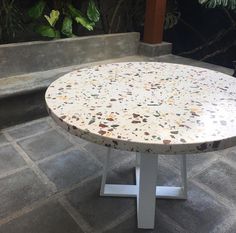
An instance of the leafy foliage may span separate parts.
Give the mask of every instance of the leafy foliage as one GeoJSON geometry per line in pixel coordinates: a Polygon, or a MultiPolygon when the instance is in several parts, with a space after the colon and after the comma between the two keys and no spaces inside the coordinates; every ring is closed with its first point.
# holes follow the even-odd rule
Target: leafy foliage
{"type": "Polygon", "coordinates": [[[199,0],[200,5],[201,4],[204,4],[206,7],[213,8],[221,6],[222,7],[226,7],[232,10],[236,9],[236,0],[199,0]]]}
{"type": "Polygon", "coordinates": [[[36,20],[37,19],[41,17],[45,8],[46,4],[47,3],[43,0],[41,0],[37,2],[33,7],[28,10],[28,14],[30,18],[31,16],[31,18],[36,20]]]}
{"type": "Polygon", "coordinates": [[[87,10],[87,15],[89,19],[91,22],[95,22],[95,23],[99,21],[100,15],[100,14],[94,2],[95,1],[89,1],[89,4],[87,10]]]}
{"type": "Polygon", "coordinates": [[[59,31],[58,31],[51,27],[46,25],[39,25],[41,26],[37,26],[35,30],[37,30],[35,31],[43,36],[45,36],[51,38],[60,38],[60,34],[59,31]]]}
{"type": "Polygon", "coordinates": [[[93,26],[95,25],[95,22],[91,21],[84,16],[83,15],[79,10],[74,7],[72,6],[74,5],[69,4],[68,7],[68,9],[72,17],[76,22],[80,24],[88,30],[90,31],[93,30],[93,26]]]}
{"type": "Polygon", "coordinates": [[[62,28],[61,30],[62,34],[63,34],[68,37],[72,37],[73,36],[72,27],[72,22],[73,24],[71,17],[65,17],[63,21],[62,28]]]}
{"type": "Polygon", "coordinates": [[[36,4],[29,9],[28,14],[35,23],[36,32],[43,36],[51,38],[57,38],[61,37],[61,34],[66,37],[70,37],[74,35],[73,32],[73,24],[75,23],[80,25],[90,31],[94,29],[95,24],[100,20],[100,14],[95,4],[94,0],[89,0],[86,14],[84,14],[72,4],[69,0],[65,1],[61,0],[57,0],[57,9],[51,9],[50,8],[50,4],[45,0],[39,0],[36,4]],[[50,10],[50,15],[43,15],[48,7],[50,10]],[[44,19],[44,22],[42,18],[46,19],[46,23],[44,19]]]}

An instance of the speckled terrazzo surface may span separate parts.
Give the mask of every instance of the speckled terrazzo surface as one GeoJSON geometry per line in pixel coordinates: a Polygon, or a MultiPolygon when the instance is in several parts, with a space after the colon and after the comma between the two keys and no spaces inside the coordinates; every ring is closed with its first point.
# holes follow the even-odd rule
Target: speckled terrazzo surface
{"type": "Polygon", "coordinates": [[[222,149],[236,145],[236,80],[232,77],[215,71],[183,65],[165,63],[145,62],[132,62],[126,63],[107,64],[78,70],[65,75],[54,82],[49,87],[45,96],[49,113],[56,122],[71,133],[92,142],[119,149],[149,153],[194,153],[222,149]]]}

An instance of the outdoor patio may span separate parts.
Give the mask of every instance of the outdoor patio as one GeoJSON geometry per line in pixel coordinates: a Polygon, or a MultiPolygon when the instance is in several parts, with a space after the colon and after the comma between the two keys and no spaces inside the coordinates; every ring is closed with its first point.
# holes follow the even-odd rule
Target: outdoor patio
{"type": "Polygon", "coordinates": [[[0,5],[0,233],[236,233],[236,190],[235,87],[236,67],[235,59],[236,1],[198,0],[194,3],[162,0],[136,1],[63,1],[15,1],[3,0],[0,5]],[[106,184],[134,184],[129,186],[119,185],[103,185],[108,163],[110,165],[106,184]],[[187,155],[187,179],[184,153],[195,153],[187,155]],[[55,82],[60,76],[75,71],[55,82]],[[111,148],[111,162],[107,162],[111,148]],[[158,170],[156,153],[164,153],[158,155],[158,170]],[[155,212],[155,226],[153,230],[155,212]]]}

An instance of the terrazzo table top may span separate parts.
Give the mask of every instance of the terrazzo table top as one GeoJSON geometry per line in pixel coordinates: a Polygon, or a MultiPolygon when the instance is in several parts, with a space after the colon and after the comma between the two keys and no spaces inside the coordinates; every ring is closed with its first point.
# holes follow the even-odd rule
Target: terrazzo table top
{"type": "Polygon", "coordinates": [[[45,95],[48,112],[58,124],[73,134],[91,142],[119,149],[147,153],[159,153],[166,154],[203,152],[221,149],[236,145],[236,79],[227,75],[206,69],[183,65],[175,64],[151,62],[129,62],[127,63],[116,63],[96,66],[77,70],[67,74],[52,83],[47,90],[45,95]]]}

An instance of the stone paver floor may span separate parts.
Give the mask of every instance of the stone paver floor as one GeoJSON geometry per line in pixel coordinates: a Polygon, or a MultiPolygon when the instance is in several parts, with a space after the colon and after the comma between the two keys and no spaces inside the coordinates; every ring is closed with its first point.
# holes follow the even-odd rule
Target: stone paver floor
{"type": "MultiPolygon", "coordinates": [[[[136,225],[136,204],[134,198],[121,198],[99,197],[99,190],[104,159],[105,148],[87,142],[72,136],[57,126],[49,117],[41,119],[2,130],[0,134],[0,233],[91,233],[95,232],[114,233],[176,233],[236,233],[236,147],[212,153],[193,155],[188,156],[188,171],[189,183],[188,200],[157,200],[156,219],[156,228],[152,230],[137,230],[136,225]]],[[[130,153],[114,151],[109,176],[110,182],[123,183],[134,183],[135,154],[130,153]]],[[[159,169],[158,184],[173,184],[178,183],[179,171],[178,156],[159,156],[159,169]]]]}

